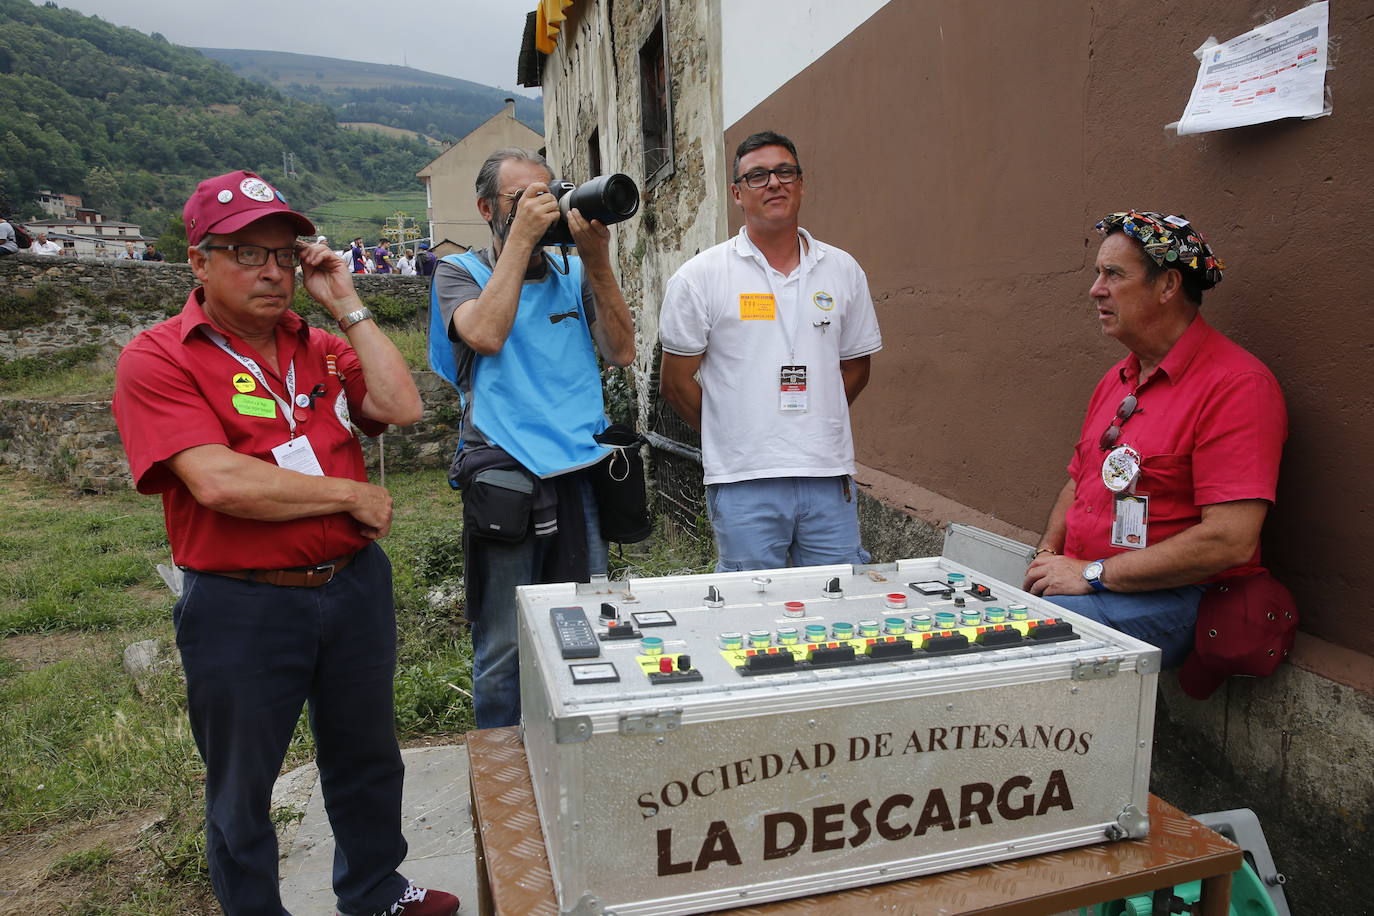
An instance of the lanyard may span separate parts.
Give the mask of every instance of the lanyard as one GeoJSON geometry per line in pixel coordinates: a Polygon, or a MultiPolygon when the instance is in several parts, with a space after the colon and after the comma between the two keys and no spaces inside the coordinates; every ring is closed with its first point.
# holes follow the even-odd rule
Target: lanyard
{"type": "MultiPolygon", "coordinates": [[[[797,271],[796,294],[790,316],[781,312],[782,302],[773,278],[774,270],[764,257],[762,267],[772,295],[780,329],[789,352],[789,364],[795,364],[797,359],[796,352],[797,327],[800,319],[802,309],[800,303],[805,290],[810,266],[807,259],[808,252],[802,248],[802,238],[799,232],[797,237],[799,249],[799,263],[797,271]]],[[[731,288],[729,282],[729,261],[727,261],[727,289],[731,288]]],[[[749,256],[753,258],[757,250],[750,239],[750,245],[756,249],[749,256]]]]}
{"type": "MultiPolygon", "coordinates": [[[[293,438],[297,422],[295,418],[292,404],[285,401],[270,388],[262,371],[256,361],[237,352],[228,342],[225,337],[209,327],[202,326],[202,330],[209,339],[247,369],[257,381],[272,397],[280,407],[289,427],[291,439],[293,438]]],[[[291,402],[295,402],[294,356],[288,366],[285,382],[286,393],[291,402]]]]}

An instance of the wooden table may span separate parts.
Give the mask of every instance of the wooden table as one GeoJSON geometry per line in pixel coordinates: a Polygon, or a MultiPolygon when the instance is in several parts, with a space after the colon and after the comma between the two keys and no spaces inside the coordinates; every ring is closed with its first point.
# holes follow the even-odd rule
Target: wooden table
{"type": "MultiPolygon", "coordinates": [[[[1069,850],[825,894],[730,909],[729,916],[750,916],[823,912],[830,916],[882,913],[911,916],[960,916],[964,914],[1001,914],[1005,916],[1044,916],[1201,879],[1203,916],[1228,916],[1231,874],[1242,865],[1241,848],[1151,794],[1149,807],[1150,833],[1146,839],[1094,844],[1069,850]]],[[[480,913],[507,916],[558,916],[558,908],[523,745],[517,727],[473,731],[466,736],[470,763],[472,814],[477,857],[480,913]]]]}

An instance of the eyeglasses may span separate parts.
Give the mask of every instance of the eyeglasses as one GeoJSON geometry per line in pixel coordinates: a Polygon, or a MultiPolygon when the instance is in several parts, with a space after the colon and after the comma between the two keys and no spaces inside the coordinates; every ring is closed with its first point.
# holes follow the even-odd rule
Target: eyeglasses
{"type": "Polygon", "coordinates": [[[205,250],[221,250],[232,251],[238,264],[249,267],[260,267],[266,264],[270,253],[278,266],[285,269],[293,269],[301,264],[297,250],[293,247],[269,249],[265,247],[252,245],[205,245],[205,250]]]}
{"type": "Polygon", "coordinates": [[[1099,441],[1100,450],[1107,451],[1114,447],[1121,436],[1121,428],[1128,419],[1138,411],[1138,399],[1133,393],[1125,397],[1119,406],[1111,423],[1104,431],[1099,441]]]}
{"type": "Polygon", "coordinates": [[[758,189],[766,187],[770,181],[770,176],[776,176],[779,184],[790,184],[802,176],[802,170],[799,166],[789,165],[783,165],[773,169],[754,168],[735,179],[733,183],[744,182],[749,188],[758,189]]]}
{"type": "Polygon", "coordinates": [[[556,324],[560,323],[563,319],[580,319],[580,314],[576,309],[561,313],[551,314],[548,317],[551,323],[556,324]]]}

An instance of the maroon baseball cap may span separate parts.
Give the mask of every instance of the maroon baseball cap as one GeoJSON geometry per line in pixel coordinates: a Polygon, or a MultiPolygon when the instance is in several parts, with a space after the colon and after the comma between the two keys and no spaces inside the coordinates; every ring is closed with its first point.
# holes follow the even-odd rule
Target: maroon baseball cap
{"type": "Polygon", "coordinates": [[[1268,677],[1291,652],[1298,624],[1296,602],[1288,589],[1267,573],[1232,579],[1213,584],[1204,595],[1198,608],[1194,648],[1179,671],[1179,684],[1187,694],[1198,699],[1206,699],[1231,675],[1242,675],[1256,677],[1268,677]]]}
{"type": "Polygon", "coordinates": [[[281,192],[252,172],[239,170],[202,181],[184,206],[183,217],[189,245],[197,245],[208,233],[227,234],[235,232],[262,218],[277,214],[287,215],[293,222],[298,235],[315,235],[315,226],[308,218],[290,208],[281,192]]]}

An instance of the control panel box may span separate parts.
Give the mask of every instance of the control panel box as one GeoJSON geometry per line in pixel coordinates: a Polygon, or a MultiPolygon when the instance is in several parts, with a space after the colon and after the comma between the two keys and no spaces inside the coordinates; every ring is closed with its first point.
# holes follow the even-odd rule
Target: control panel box
{"type": "Polygon", "coordinates": [[[1144,834],[1159,650],[941,556],[868,567],[835,566],[518,588],[523,735],[561,913],[627,916],[701,912],[864,885],[1144,834]]]}

